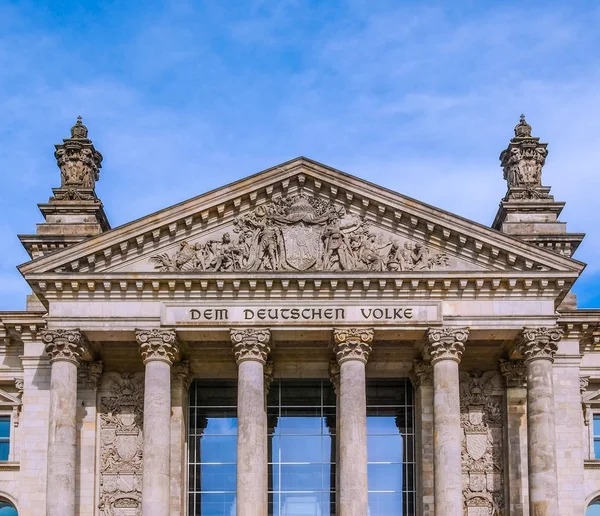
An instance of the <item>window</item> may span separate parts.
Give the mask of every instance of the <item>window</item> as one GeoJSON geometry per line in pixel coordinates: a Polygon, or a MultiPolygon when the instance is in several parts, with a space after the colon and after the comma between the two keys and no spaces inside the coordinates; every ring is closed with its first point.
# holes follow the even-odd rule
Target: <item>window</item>
{"type": "Polygon", "coordinates": [[[236,381],[195,381],[190,388],[189,423],[189,516],[235,516],[237,435],[237,418],[236,414],[237,398],[236,381]]]}
{"type": "Polygon", "coordinates": [[[368,463],[369,516],[387,516],[392,515],[415,516],[415,440],[413,391],[409,380],[402,380],[368,380],[367,385],[367,427],[368,463]]]}
{"type": "Polygon", "coordinates": [[[600,516],[600,500],[596,500],[589,505],[586,511],[586,516],[600,516]]]}
{"type": "Polygon", "coordinates": [[[16,509],[13,504],[6,500],[2,499],[0,499],[0,516],[18,516],[18,513],[16,509]]]}
{"type": "Polygon", "coordinates": [[[335,516],[335,477],[336,447],[335,443],[336,423],[335,393],[329,380],[283,380],[273,382],[267,399],[268,431],[269,476],[268,516],[335,516]]]}
{"type": "Polygon", "coordinates": [[[594,452],[594,456],[596,459],[600,459],[600,414],[594,414],[593,419],[593,432],[594,452]]]}
{"type": "MultiPolygon", "coordinates": [[[[9,461],[10,445],[11,419],[11,417],[7,415],[0,415],[0,461],[9,461]]],[[[0,511],[0,515],[2,514],[0,511]]]]}

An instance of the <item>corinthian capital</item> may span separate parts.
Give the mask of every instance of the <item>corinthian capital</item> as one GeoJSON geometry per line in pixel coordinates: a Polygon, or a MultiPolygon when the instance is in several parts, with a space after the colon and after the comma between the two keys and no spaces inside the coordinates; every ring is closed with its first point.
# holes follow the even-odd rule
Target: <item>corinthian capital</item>
{"type": "Polygon", "coordinates": [[[554,361],[554,356],[558,349],[558,344],[562,337],[563,331],[560,327],[537,327],[533,328],[524,328],[519,338],[518,349],[523,356],[525,364],[534,360],[538,360],[542,359],[554,361]]]}
{"type": "Polygon", "coordinates": [[[168,362],[171,365],[179,359],[179,347],[177,343],[177,339],[175,330],[169,329],[153,329],[151,330],[136,330],[136,338],[144,363],[155,360],[168,362]]]}
{"type": "Polygon", "coordinates": [[[339,365],[348,360],[359,360],[365,363],[367,362],[369,355],[372,350],[371,344],[374,336],[374,330],[371,328],[346,328],[342,329],[334,329],[334,351],[339,365]]]}
{"type": "Polygon", "coordinates": [[[510,388],[523,387],[526,385],[526,368],[524,362],[521,360],[502,360],[500,362],[500,367],[501,373],[505,379],[506,387],[510,388]]]}
{"type": "Polygon", "coordinates": [[[247,328],[245,329],[232,329],[230,333],[235,359],[237,364],[247,360],[252,360],[257,361],[265,365],[267,360],[268,353],[270,352],[270,329],[261,329],[247,328]]]}
{"type": "Polygon", "coordinates": [[[413,360],[413,367],[409,373],[409,377],[414,388],[418,388],[422,386],[433,386],[433,373],[431,364],[422,360],[413,360]]]}
{"type": "Polygon", "coordinates": [[[59,329],[57,330],[44,330],[42,333],[42,340],[45,344],[45,352],[49,355],[51,363],[57,361],[67,361],[74,362],[78,367],[82,360],[91,358],[86,340],[80,330],[65,330],[59,329]]]}
{"type": "Polygon", "coordinates": [[[329,364],[329,372],[330,380],[333,386],[335,394],[338,394],[339,390],[340,380],[340,367],[336,359],[332,359],[329,364]]]}
{"type": "Polygon", "coordinates": [[[430,358],[432,364],[440,360],[453,360],[460,363],[466,342],[469,335],[469,328],[456,328],[446,327],[444,328],[432,328],[428,329],[426,337],[426,343],[424,349],[424,355],[430,358]]]}

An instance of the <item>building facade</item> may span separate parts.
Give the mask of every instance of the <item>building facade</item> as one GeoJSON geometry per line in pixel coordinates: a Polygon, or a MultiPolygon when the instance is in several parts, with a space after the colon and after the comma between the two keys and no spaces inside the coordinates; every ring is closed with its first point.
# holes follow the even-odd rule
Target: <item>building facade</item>
{"type": "Polygon", "coordinates": [[[600,310],[578,309],[571,288],[585,266],[572,256],[585,235],[569,232],[559,218],[564,203],[556,201],[541,179],[547,151],[523,117],[500,160],[508,188],[491,229],[301,157],[112,230],[94,188],[103,162],[80,118],[56,151],[61,183],[47,203],[39,204],[44,220],[33,234],[19,236],[32,259],[18,268],[33,291],[24,310],[0,313],[0,514],[63,516],[395,516],[559,516],[597,514],[600,487],[600,310]]]}

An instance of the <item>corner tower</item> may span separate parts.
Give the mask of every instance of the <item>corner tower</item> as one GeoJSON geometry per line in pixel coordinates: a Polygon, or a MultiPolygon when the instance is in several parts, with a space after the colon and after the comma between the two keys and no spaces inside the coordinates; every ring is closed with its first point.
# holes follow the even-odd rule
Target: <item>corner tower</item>
{"type": "Polygon", "coordinates": [[[508,190],[501,202],[492,227],[497,230],[564,256],[571,257],[585,236],[581,233],[566,233],[566,223],[557,220],[566,203],[556,201],[550,193],[551,187],[542,186],[542,171],[548,152],[546,143],[541,143],[540,138],[532,136],[532,129],[522,114],[520,120],[514,130],[515,135],[510,141],[508,146],[500,155],[501,165],[504,171],[504,178],[507,182],[508,190]]]}
{"type": "Polygon", "coordinates": [[[37,204],[46,221],[37,225],[36,234],[18,236],[31,258],[37,258],[64,248],[110,229],[108,221],[101,202],[95,193],[95,185],[98,180],[103,157],[94,147],[88,136],[88,130],[79,115],[75,124],[71,129],[71,137],[56,145],[55,155],[60,172],[61,184],[59,188],[53,188],[53,195],[47,203],[37,204]]]}

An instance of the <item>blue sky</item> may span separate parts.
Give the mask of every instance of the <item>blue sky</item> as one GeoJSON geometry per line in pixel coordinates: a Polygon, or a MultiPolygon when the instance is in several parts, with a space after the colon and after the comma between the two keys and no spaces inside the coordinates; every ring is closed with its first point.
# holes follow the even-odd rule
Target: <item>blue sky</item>
{"type": "Polygon", "coordinates": [[[549,142],[549,157],[542,176],[557,200],[568,202],[562,216],[570,231],[588,232],[576,258],[590,264],[576,286],[580,307],[600,306],[600,212],[597,208],[600,185],[600,5],[596,2],[492,2],[459,0],[448,2],[266,0],[170,2],[143,1],[0,2],[0,237],[4,247],[0,257],[0,309],[22,309],[28,288],[14,267],[29,259],[15,235],[33,232],[42,218],[35,204],[46,201],[60,181],[53,151],[80,113],[90,130],[90,138],[105,157],[97,189],[113,227],[302,154],[489,226],[506,189],[497,155],[506,146],[521,112],[525,113],[535,135],[549,142]]]}

